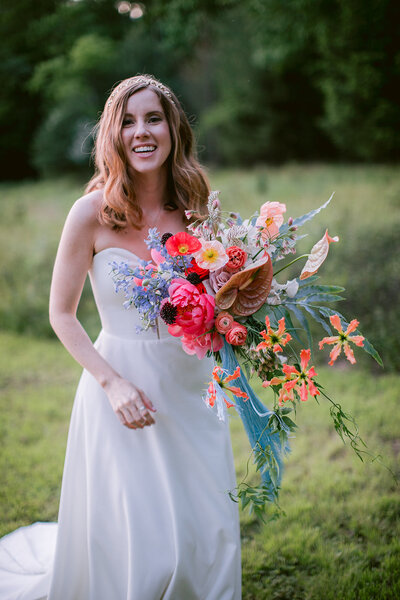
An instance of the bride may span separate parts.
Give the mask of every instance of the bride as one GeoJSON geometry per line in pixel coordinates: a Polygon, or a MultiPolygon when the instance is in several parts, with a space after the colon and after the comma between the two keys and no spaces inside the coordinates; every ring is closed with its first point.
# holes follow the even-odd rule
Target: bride
{"type": "Polygon", "coordinates": [[[212,359],[199,360],[184,353],[179,339],[169,335],[165,323],[138,335],[135,328],[141,322],[134,308],[125,311],[121,294],[116,294],[110,272],[111,261],[139,264],[140,260],[152,260],[144,240],[150,227],[175,234],[186,229],[185,209],[202,209],[209,193],[207,180],[195,157],[193,132],[175,94],[152,76],[142,75],[123,80],[110,94],[99,123],[95,149],[96,171],[84,195],[73,206],[66,221],[55,262],[50,298],[50,321],[61,342],[84,369],[73,406],[64,470],[55,551],[38,573],[28,569],[35,556],[26,556],[26,573],[23,569],[23,542],[18,559],[19,538],[29,539],[33,555],[46,542],[50,525],[28,527],[7,536],[1,541],[0,588],[1,600],[29,600],[223,600],[241,599],[240,545],[238,510],[226,492],[236,486],[228,424],[218,420],[201,399],[212,369],[212,359]],[[94,346],[75,315],[85,279],[88,271],[103,327],[94,346]],[[13,569],[10,547],[18,567],[13,569]]]}

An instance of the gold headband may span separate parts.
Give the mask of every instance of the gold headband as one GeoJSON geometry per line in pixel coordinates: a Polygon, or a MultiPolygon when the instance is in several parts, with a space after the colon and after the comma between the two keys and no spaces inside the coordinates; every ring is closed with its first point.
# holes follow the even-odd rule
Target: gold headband
{"type": "Polygon", "coordinates": [[[143,84],[151,85],[158,88],[162,93],[168,97],[172,104],[175,104],[172,98],[172,95],[169,89],[160,82],[151,78],[143,77],[132,77],[121,82],[113,91],[110,95],[109,99],[107,103],[107,107],[110,107],[116,95],[124,88],[129,87],[132,83],[143,84]]]}

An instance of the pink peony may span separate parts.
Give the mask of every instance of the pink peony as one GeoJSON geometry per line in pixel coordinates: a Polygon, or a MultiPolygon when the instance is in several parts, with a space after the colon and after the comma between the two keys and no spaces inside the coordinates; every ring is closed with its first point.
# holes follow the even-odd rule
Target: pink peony
{"type": "Polygon", "coordinates": [[[261,233],[263,240],[270,240],[276,237],[279,233],[279,227],[284,223],[283,213],[286,212],[286,205],[278,202],[267,202],[260,207],[260,215],[256,222],[256,226],[263,228],[261,233]]]}
{"type": "Polygon", "coordinates": [[[247,337],[247,328],[243,325],[235,321],[234,321],[230,329],[226,334],[226,341],[230,344],[235,346],[239,346],[244,345],[247,337]]]}
{"type": "Polygon", "coordinates": [[[220,312],[216,318],[215,323],[215,327],[219,333],[224,334],[226,334],[229,330],[234,322],[234,318],[228,312],[224,311],[220,312]]]}
{"type": "Polygon", "coordinates": [[[203,359],[206,354],[209,350],[213,352],[220,350],[223,346],[223,338],[216,332],[208,333],[198,336],[185,334],[182,338],[182,346],[185,352],[191,355],[196,354],[199,359],[203,359]]]}
{"type": "Polygon", "coordinates": [[[209,277],[209,283],[213,292],[217,293],[222,286],[228,282],[233,273],[227,271],[224,267],[223,267],[213,272],[210,272],[209,277]]]}
{"type": "Polygon", "coordinates": [[[196,286],[184,279],[178,278],[173,279],[169,288],[170,301],[177,309],[177,313],[174,325],[171,325],[169,329],[170,333],[175,336],[180,336],[184,334],[195,335],[200,335],[212,327],[214,323],[215,300],[211,295],[199,292],[196,286]]]}
{"type": "Polygon", "coordinates": [[[248,256],[246,251],[237,246],[232,246],[227,248],[226,252],[230,260],[225,264],[225,269],[231,272],[236,272],[245,265],[248,256]]]}
{"type": "Polygon", "coordinates": [[[200,295],[196,287],[185,279],[181,278],[173,278],[168,289],[169,296],[172,303],[179,308],[184,309],[188,306],[192,305],[197,303],[200,295]]]}

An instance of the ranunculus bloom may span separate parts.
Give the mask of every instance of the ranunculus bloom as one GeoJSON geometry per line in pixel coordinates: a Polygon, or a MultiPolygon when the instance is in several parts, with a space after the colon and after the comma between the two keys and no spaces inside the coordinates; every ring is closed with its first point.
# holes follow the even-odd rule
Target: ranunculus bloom
{"type": "Polygon", "coordinates": [[[279,233],[279,227],[284,223],[283,213],[286,212],[286,205],[278,202],[267,202],[260,207],[260,215],[256,222],[256,226],[262,227],[262,238],[265,240],[270,240],[276,237],[279,233]]]}
{"type": "Polygon", "coordinates": [[[218,314],[215,321],[215,327],[219,333],[224,334],[226,334],[232,326],[233,322],[234,324],[234,319],[232,315],[231,315],[227,312],[223,311],[218,314]]]}
{"type": "Polygon", "coordinates": [[[237,246],[232,246],[227,248],[226,252],[229,258],[228,262],[226,263],[225,268],[229,271],[234,272],[238,271],[242,267],[243,267],[247,259],[247,252],[239,247],[237,246]]]}
{"type": "Polygon", "coordinates": [[[170,256],[176,256],[181,255],[192,254],[196,252],[201,248],[201,244],[199,240],[195,237],[191,235],[186,232],[179,232],[168,239],[165,246],[170,256]]]}
{"type": "Polygon", "coordinates": [[[216,240],[209,241],[201,240],[201,249],[194,253],[194,257],[198,265],[202,268],[207,269],[212,272],[225,265],[228,261],[228,257],[222,244],[222,243],[216,240]]]}
{"type": "Polygon", "coordinates": [[[216,294],[222,286],[227,283],[232,275],[232,273],[228,271],[223,267],[213,272],[210,272],[209,277],[209,282],[211,288],[216,294]]]}
{"type": "Polygon", "coordinates": [[[199,336],[184,334],[181,340],[183,349],[186,353],[191,355],[196,354],[199,359],[203,359],[208,350],[215,352],[221,349],[224,343],[222,336],[215,332],[211,333],[207,333],[199,336]]]}
{"type": "Polygon", "coordinates": [[[225,337],[227,342],[232,345],[237,346],[244,345],[247,337],[247,328],[243,325],[235,321],[234,320],[231,327],[227,333],[225,337]]]}
{"type": "Polygon", "coordinates": [[[200,293],[196,286],[181,278],[177,278],[172,280],[169,290],[170,301],[178,310],[174,325],[170,326],[169,331],[172,335],[179,337],[184,334],[199,335],[210,329],[214,324],[214,318],[215,300],[211,295],[204,293],[200,293]]]}

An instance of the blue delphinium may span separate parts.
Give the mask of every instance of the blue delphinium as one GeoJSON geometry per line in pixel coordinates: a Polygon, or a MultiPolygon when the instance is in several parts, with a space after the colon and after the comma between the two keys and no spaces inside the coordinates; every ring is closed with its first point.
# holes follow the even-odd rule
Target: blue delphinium
{"type": "Polygon", "coordinates": [[[155,249],[159,251],[160,251],[162,246],[161,241],[161,234],[157,229],[156,227],[153,228],[149,228],[148,232],[148,236],[149,237],[144,240],[146,244],[149,249],[155,249]]]}
{"type": "Polygon", "coordinates": [[[158,251],[166,260],[156,267],[151,261],[140,261],[140,265],[131,268],[126,262],[118,263],[114,260],[110,265],[116,293],[122,290],[126,298],[124,308],[130,308],[133,304],[138,311],[144,326],[137,328],[140,332],[156,325],[156,320],[159,315],[162,300],[169,296],[168,289],[172,279],[181,277],[185,277],[185,270],[191,266],[191,257],[183,256],[171,257],[165,247],[161,242],[161,235],[156,228],[150,228],[148,237],[145,241],[147,248],[158,251]],[[134,280],[141,280],[141,285],[134,280]]]}

